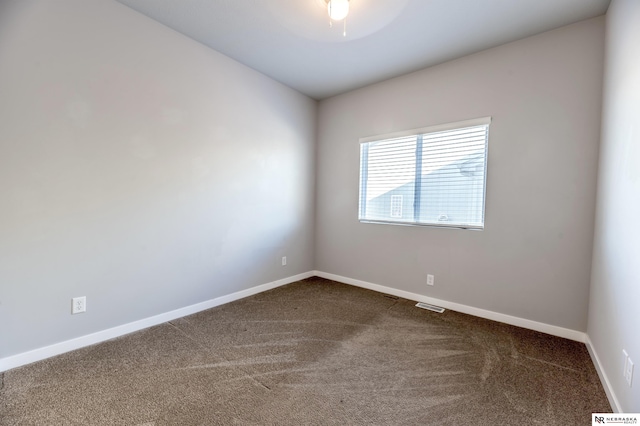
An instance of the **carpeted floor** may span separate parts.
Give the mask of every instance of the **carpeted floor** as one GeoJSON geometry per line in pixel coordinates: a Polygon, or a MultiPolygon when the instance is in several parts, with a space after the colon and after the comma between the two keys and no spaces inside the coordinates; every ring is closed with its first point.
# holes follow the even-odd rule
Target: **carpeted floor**
{"type": "Polygon", "coordinates": [[[609,404],[584,344],[453,312],[439,314],[414,307],[414,302],[317,278],[311,278],[213,309],[4,373],[0,385],[0,425],[9,425],[397,425],[591,425],[591,412],[610,412],[609,404]]]}

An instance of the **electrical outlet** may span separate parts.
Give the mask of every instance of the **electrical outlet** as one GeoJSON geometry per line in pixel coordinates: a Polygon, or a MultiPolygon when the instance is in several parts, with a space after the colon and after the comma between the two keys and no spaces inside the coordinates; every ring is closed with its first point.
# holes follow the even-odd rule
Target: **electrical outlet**
{"type": "Polygon", "coordinates": [[[83,297],[77,297],[72,299],[72,314],[77,314],[82,313],[86,311],[86,296],[81,296],[83,297]]]}
{"type": "Polygon", "coordinates": [[[627,361],[626,365],[625,378],[630,388],[632,386],[632,382],[633,374],[634,364],[630,358],[628,358],[627,361]]]}
{"type": "Polygon", "coordinates": [[[427,277],[427,285],[432,286],[434,285],[434,275],[428,274],[427,277]]]}
{"type": "Polygon", "coordinates": [[[282,258],[282,266],[286,266],[287,264],[287,258],[288,257],[284,256],[282,258]]]}
{"type": "Polygon", "coordinates": [[[626,374],[628,362],[628,358],[629,358],[628,354],[624,348],[622,351],[624,360],[623,364],[623,368],[622,373],[623,371],[623,377],[627,378],[626,377],[626,374]]]}

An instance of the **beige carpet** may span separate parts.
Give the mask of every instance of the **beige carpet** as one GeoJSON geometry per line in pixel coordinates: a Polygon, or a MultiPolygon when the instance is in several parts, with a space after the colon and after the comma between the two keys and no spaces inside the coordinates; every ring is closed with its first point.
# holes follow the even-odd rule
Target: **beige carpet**
{"type": "Polygon", "coordinates": [[[0,425],[14,425],[426,425],[591,425],[591,413],[611,410],[584,344],[448,311],[441,315],[414,307],[414,302],[317,278],[312,278],[104,343],[5,372],[0,383],[0,425]]]}

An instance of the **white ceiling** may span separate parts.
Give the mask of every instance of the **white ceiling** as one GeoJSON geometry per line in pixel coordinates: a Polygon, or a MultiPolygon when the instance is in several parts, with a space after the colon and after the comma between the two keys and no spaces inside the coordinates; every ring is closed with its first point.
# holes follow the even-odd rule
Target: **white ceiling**
{"type": "Polygon", "coordinates": [[[347,37],[342,37],[342,22],[330,28],[324,0],[117,0],[122,3],[262,73],[315,99],[322,99],[376,82],[400,75],[605,13],[611,0],[350,0],[351,10],[347,20],[347,37]]]}

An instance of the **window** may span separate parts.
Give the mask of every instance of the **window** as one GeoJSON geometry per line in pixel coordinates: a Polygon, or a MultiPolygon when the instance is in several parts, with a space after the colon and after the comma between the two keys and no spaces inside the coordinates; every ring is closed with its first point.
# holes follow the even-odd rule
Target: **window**
{"type": "Polygon", "coordinates": [[[376,137],[361,139],[360,198],[359,221],[482,229],[484,225],[485,192],[488,134],[491,118],[483,118],[376,137]]]}
{"type": "Polygon", "coordinates": [[[392,217],[401,218],[402,216],[402,211],[403,195],[391,195],[391,201],[390,216],[392,217]]]}

